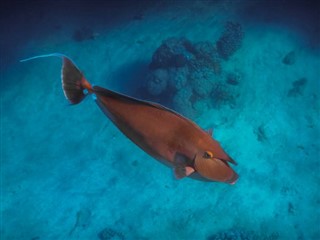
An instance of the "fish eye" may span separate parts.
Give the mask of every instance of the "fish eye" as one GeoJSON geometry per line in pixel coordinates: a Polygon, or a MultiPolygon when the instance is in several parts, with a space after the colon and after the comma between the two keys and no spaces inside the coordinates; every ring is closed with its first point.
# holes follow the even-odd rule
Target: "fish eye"
{"type": "Polygon", "coordinates": [[[203,156],[204,158],[209,159],[213,157],[213,156],[212,152],[208,151],[206,151],[203,156]]]}

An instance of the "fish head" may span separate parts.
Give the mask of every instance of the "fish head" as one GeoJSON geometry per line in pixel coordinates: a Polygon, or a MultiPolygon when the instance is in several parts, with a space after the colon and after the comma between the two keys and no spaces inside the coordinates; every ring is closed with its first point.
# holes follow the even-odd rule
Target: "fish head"
{"type": "Polygon", "coordinates": [[[234,184],[237,181],[238,177],[237,173],[230,167],[228,162],[225,160],[217,158],[214,156],[214,152],[212,151],[206,150],[208,151],[199,151],[196,155],[194,161],[194,165],[195,171],[203,177],[209,180],[214,181],[225,182],[230,184],[234,184]]]}

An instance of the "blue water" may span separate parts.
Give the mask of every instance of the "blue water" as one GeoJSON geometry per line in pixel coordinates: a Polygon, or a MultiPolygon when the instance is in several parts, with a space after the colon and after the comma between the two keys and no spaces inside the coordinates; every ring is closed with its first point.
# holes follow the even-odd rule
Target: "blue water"
{"type": "Polygon", "coordinates": [[[14,1],[1,1],[1,35],[0,39],[1,63],[1,225],[0,238],[6,240],[81,239],[175,239],[188,240],[245,239],[274,240],[279,239],[316,240],[320,239],[320,54],[320,7],[318,1],[136,1],[54,1],[50,0],[14,1]],[[236,185],[198,181],[188,178],[176,180],[172,170],[153,159],[128,140],[104,115],[89,96],[80,105],[70,106],[63,96],[60,77],[61,61],[57,58],[49,58],[20,63],[21,59],[55,52],[69,55],[92,83],[139,98],[158,102],[179,112],[193,120],[204,129],[213,129],[214,137],[238,163],[234,168],[240,177],[236,185]]]}

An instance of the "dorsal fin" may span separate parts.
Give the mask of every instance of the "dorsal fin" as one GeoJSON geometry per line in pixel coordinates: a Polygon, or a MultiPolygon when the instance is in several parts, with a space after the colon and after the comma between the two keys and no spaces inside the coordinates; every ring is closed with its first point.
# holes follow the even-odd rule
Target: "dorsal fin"
{"type": "Polygon", "coordinates": [[[213,135],[213,128],[210,128],[205,131],[211,136],[213,135]]]}
{"type": "Polygon", "coordinates": [[[123,94],[107,89],[98,86],[94,86],[94,89],[96,93],[99,93],[103,95],[110,96],[111,96],[122,99],[128,102],[143,104],[152,107],[157,108],[157,109],[170,112],[183,120],[187,122],[195,127],[200,129],[194,122],[186,118],[180,114],[175,111],[157,103],[152,102],[150,101],[142,100],[132,97],[126,96],[128,95],[123,94]]]}

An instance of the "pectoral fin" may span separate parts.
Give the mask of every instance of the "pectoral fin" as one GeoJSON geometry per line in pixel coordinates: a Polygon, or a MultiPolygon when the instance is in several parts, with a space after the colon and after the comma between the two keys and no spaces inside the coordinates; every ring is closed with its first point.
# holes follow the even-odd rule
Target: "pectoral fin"
{"type": "Polygon", "coordinates": [[[179,179],[186,177],[190,175],[194,172],[196,171],[191,167],[188,166],[184,167],[180,167],[178,166],[174,168],[174,173],[176,178],[179,179]]]}
{"type": "Polygon", "coordinates": [[[176,178],[179,179],[186,177],[190,175],[195,171],[193,167],[188,166],[188,162],[189,162],[188,158],[181,154],[177,153],[176,153],[174,161],[174,173],[176,178]]]}

